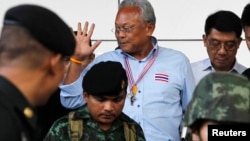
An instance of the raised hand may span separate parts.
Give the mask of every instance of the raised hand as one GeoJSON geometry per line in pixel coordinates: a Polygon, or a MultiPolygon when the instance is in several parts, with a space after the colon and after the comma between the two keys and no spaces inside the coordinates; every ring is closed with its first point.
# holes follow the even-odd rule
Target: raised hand
{"type": "Polygon", "coordinates": [[[100,45],[101,41],[99,40],[94,43],[93,44],[93,45],[90,44],[92,35],[94,30],[95,24],[92,24],[89,30],[88,29],[88,22],[85,22],[84,26],[82,29],[81,24],[79,21],[76,33],[73,32],[73,28],[71,33],[75,34],[76,44],[76,48],[73,56],[71,56],[70,60],[71,62],[65,74],[65,77],[63,83],[65,84],[69,84],[75,81],[80,75],[82,71],[87,65],[93,61],[95,57],[94,52],[95,49],[100,45]]]}
{"type": "Polygon", "coordinates": [[[80,61],[84,64],[88,64],[95,58],[94,51],[100,44],[102,42],[99,40],[93,43],[93,46],[91,43],[91,37],[93,33],[95,26],[95,24],[91,24],[90,29],[88,29],[89,23],[87,22],[85,22],[83,29],[82,26],[80,22],[79,21],[75,37],[77,42],[75,52],[73,56],[71,57],[73,58],[80,61]]]}

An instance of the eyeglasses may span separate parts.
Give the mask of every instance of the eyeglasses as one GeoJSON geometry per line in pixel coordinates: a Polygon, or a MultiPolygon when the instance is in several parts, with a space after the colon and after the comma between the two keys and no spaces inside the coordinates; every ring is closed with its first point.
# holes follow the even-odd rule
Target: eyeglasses
{"type": "Polygon", "coordinates": [[[208,45],[211,49],[215,50],[219,50],[222,46],[223,44],[224,49],[228,51],[231,51],[236,49],[237,47],[237,42],[235,41],[231,41],[223,42],[216,40],[206,40],[208,41],[208,45]]]}
{"type": "Polygon", "coordinates": [[[111,30],[113,33],[118,34],[121,32],[125,33],[128,34],[126,33],[131,33],[133,28],[136,26],[134,25],[130,26],[126,26],[120,27],[116,27],[111,30]]]}

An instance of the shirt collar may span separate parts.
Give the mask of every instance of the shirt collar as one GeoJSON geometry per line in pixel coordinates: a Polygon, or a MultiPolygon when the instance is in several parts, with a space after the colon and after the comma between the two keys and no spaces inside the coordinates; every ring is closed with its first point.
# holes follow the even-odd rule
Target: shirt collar
{"type": "MultiPolygon", "coordinates": [[[[215,72],[215,70],[211,63],[210,59],[206,59],[204,62],[204,68],[203,69],[204,71],[209,70],[213,72],[215,72]]],[[[229,72],[240,73],[236,70],[239,70],[239,66],[240,67],[237,61],[238,60],[236,60],[233,67],[230,71],[227,72],[229,72]]]]}

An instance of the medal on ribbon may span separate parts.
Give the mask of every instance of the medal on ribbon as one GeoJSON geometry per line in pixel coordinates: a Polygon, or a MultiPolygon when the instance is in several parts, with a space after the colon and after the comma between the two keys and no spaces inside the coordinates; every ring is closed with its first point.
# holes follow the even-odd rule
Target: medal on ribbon
{"type": "Polygon", "coordinates": [[[136,85],[133,86],[131,91],[132,95],[130,101],[131,99],[131,105],[133,105],[133,104],[136,99],[135,94],[136,96],[137,90],[138,89],[136,85]]]}
{"type": "Polygon", "coordinates": [[[132,106],[135,101],[136,101],[136,97],[135,97],[137,93],[138,89],[137,85],[139,82],[144,76],[153,64],[153,63],[155,60],[158,54],[159,50],[158,48],[155,53],[152,58],[151,58],[143,69],[136,81],[134,80],[132,72],[129,61],[126,55],[124,58],[124,62],[126,73],[127,73],[129,86],[130,86],[131,96],[130,101],[131,99],[131,104],[132,106]]]}

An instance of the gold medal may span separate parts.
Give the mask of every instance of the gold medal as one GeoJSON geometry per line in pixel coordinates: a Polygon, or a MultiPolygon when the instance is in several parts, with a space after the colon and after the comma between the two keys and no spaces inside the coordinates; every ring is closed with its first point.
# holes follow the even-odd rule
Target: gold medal
{"type": "Polygon", "coordinates": [[[135,84],[132,88],[132,94],[135,95],[136,95],[137,91],[137,89],[138,89],[136,85],[135,84]]]}

